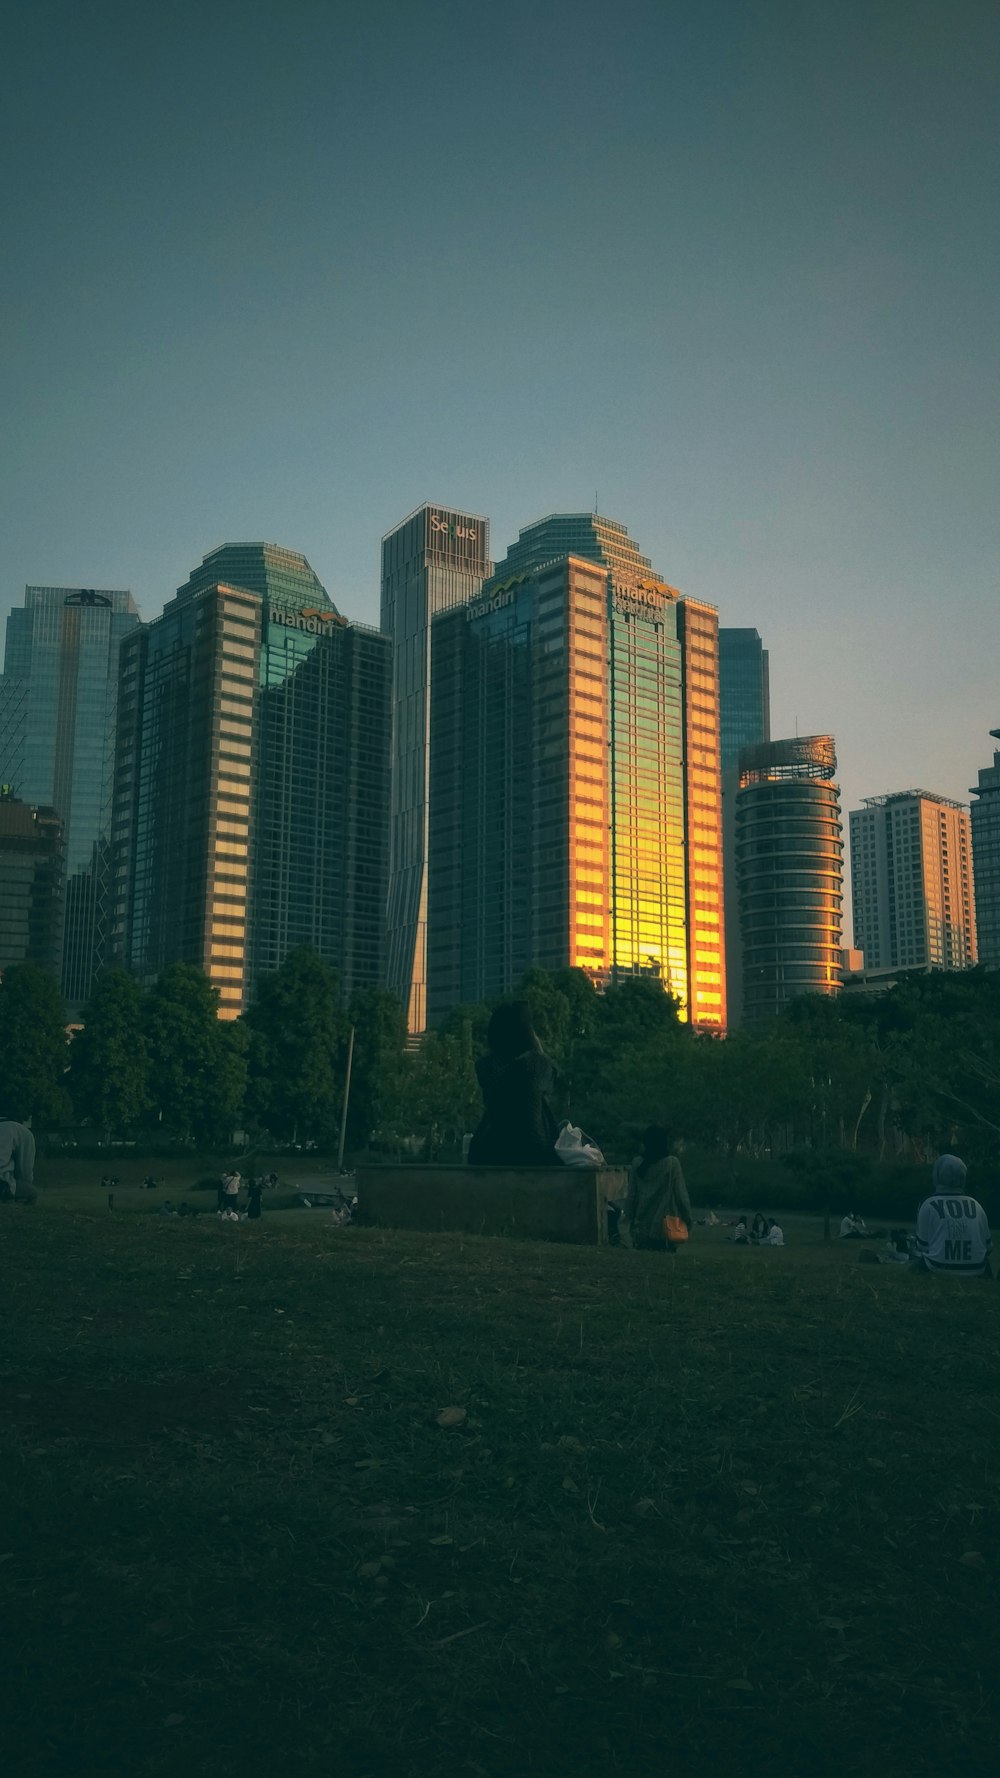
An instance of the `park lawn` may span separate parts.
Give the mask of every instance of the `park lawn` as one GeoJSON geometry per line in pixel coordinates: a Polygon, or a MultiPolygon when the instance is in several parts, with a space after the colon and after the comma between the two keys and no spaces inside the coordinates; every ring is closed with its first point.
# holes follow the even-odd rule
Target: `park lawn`
{"type": "Polygon", "coordinates": [[[860,1263],[857,1249],[825,1248],[813,1222],[782,1252],[737,1249],[705,1230],[676,1258],[483,1239],[333,1229],[328,1218],[294,1214],[255,1226],[100,1213],[99,1194],[53,1191],[38,1209],[0,1213],[5,1312],[0,1384],[4,1496],[0,1543],[3,1763],[12,1774],[249,1775],[317,1772],[398,1777],[708,1773],[979,1773],[997,1762],[1000,1288],[981,1282],[950,1284],[860,1263]]]}

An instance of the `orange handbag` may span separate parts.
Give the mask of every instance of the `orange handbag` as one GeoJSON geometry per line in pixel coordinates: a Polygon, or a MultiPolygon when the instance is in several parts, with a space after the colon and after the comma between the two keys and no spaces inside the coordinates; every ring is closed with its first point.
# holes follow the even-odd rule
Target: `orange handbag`
{"type": "Polygon", "coordinates": [[[663,1233],[666,1240],[671,1243],[680,1243],[689,1239],[689,1231],[687,1225],[681,1218],[673,1215],[666,1215],[663,1221],[663,1233]]]}

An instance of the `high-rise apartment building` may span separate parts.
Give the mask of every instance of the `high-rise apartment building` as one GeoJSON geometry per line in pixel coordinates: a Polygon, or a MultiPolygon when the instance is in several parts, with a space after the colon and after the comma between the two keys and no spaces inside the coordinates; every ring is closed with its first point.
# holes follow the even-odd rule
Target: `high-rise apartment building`
{"type": "Polygon", "coordinates": [[[719,628],[719,683],[721,767],[723,774],[738,768],[740,750],[769,741],[770,732],[769,656],[756,628],[723,627],[719,628]]]}
{"type": "Polygon", "coordinates": [[[129,591],[27,586],[24,607],[11,612],[7,625],[4,679],[8,683],[0,705],[0,780],[11,783],[17,796],[30,805],[54,808],[63,828],[65,902],[60,979],[66,1000],[76,1008],[87,998],[94,975],[106,958],[107,837],[112,776],[119,645],[141,622],[129,591]]]}
{"type": "Polygon", "coordinates": [[[382,543],[381,626],[393,643],[392,746],[389,888],[387,916],[388,986],[402,1001],[411,1033],[420,1033],[426,1027],[426,977],[429,725],[431,674],[430,627],[433,615],[476,597],[490,571],[488,520],[440,506],[423,505],[386,535],[382,543]]]}
{"type": "Polygon", "coordinates": [[[63,826],[54,809],[33,807],[14,797],[7,786],[0,786],[0,977],[10,965],[29,962],[58,975],[62,958],[63,896],[63,826]]]}
{"type": "Polygon", "coordinates": [[[740,927],[742,973],[739,985],[739,1021],[750,1026],[762,1024],[802,994],[837,992],[842,981],[841,942],[843,882],[843,845],[833,737],[821,735],[766,742],[742,751],[739,767],[739,786],[735,799],[735,865],[740,927]]]}
{"type": "Polygon", "coordinates": [[[211,552],[155,622],[126,642],[122,652],[114,815],[116,944],[121,959],[144,981],[174,960],[199,964],[219,990],[221,1017],[237,1017],[253,995],[255,984],[299,944],[309,943],[337,970],[344,991],[380,984],[383,975],[387,848],[391,646],[383,633],[343,619],[303,556],[268,544],[231,544],[211,552]]]}
{"type": "Polygon", "coordinates": [[[961,804],[918,789],[863,800],[863,808],[849,812],[850,826],[854,943],[864,954],[866,969],[906,968],[962,969],[977,961],[976,919],[969,810],[961,804]]]}
{"type": "Polygon", "coordinates": [[[663,982],[699,1029],[724,1031],[716,613],[660,580],[622,526],[591,514],[555,515],[525,529],[472,605],[436,616],[432,626],[428,936],[428,1012],[433,1022],[462,1000],[477,1000],[509,990],[529,966],[582,968],[599,984],[644,974],[663,982]]]}
{"type": "MultiPolygon", "coordinates": [[[[978,960],[988,967],[1000,967],[1000,750],[995,750],[992,765],[979,770],[978,783],[971,793],[975,798],[970,810],[975,896],[978,960]]],[[[993,738],[1000,741],[1000,728],[989,731],[993,738]]]]}

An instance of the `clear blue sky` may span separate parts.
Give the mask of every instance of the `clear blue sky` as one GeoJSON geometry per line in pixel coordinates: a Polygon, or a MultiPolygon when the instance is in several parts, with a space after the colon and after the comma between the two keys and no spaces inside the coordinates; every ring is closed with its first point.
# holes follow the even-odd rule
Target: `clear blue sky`
{"type": "Polygon", "coordinates": [[[164,8],[15,0],[3,52],[2,487],[0,618],[29,582],[130,586],[151,617],[204,552],[223,540],[265,539],[302,549],[347,615],[376,622],[379,535],[426,498],[489,515],[494,556],[535,516],[593,505],[624,522],[667,579],[718,604],[723,623],[757,625],[771,650],[774,733],[835,731],[847,808],[863,795],[915,784],[963,798],[1000,722],[997,456],[1000,344],[1000,8],[983,0],[871,0],[578,4],[174,0],[164,8]]]}

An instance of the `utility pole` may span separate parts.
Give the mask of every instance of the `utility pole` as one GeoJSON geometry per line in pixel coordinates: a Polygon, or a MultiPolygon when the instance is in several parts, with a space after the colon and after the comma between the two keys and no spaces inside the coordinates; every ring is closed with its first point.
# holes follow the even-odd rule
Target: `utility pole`
{"type": "Polygon", "coordinates": [[[345,1081],[338,1153],[338,1172],[343,1166],[347,1118],[348,1112],[355,1031],[355,1027],[351,1025],[346,1066],[345,1081]]]}

